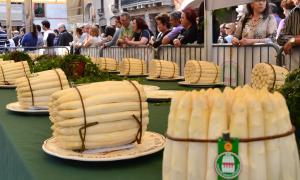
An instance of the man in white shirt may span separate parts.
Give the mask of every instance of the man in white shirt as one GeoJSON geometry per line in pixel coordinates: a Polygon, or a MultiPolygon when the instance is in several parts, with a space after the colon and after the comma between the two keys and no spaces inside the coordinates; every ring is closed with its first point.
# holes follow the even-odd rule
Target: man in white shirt
{"type": "Polygon", "coordinates": [[[55,34],[50,28],[50,22],[46,20],[45,20],[43,21],[42,22],[42,27],[44,31],[44,36],[43,40],[44,42],[44,46],[49,47],[54,46],[54,42],[55,34]]]}

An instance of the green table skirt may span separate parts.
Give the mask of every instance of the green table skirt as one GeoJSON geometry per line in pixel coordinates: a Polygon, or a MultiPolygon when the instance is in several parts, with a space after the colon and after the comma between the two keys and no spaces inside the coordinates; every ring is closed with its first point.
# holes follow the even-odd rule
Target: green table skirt
{"type": "MultiPolygon", "coordinates": [[[[37,116],[27,115],[10,112],[5,109],[6,104],[16,101],[16,95],[15,90],[0,89],[0,178],[2,180],[17,180],[21,179],[28,180],[34,179],[39,180],[65,180],[69,179],[76,180],[119,180],[123,179],[130,180],[140,179],[147,180],[157,180],[161,179],[162,173],[162,156],[163,152],[159,152],[152,155],[135,159],[113,162],[93,163],[64,160],[50,156],[44,153],[41,147],[44,140],[51,137],[50,122],[48,116],[37,116]]],[[[149,130],[163,134],[166,130],[167,126],[167,121],[170,103],[163,103],[161,104],[149,104],[150,118],[150,123],[148,127],[149,130]]],[[[180,87],[174,82],[157,82],[143,81],[143,84],[157,85],[164,89],[171,89],[184,90],[189,88],[180,87]]]]}

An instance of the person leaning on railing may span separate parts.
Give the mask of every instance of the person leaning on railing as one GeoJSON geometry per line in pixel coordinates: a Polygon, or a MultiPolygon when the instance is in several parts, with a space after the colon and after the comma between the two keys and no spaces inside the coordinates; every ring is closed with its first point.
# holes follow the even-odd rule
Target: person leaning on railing
{"type": "Polygon", "coordinates": [[[172,29],[170,33],[163,38],[162,43],[164,45],[173,44],[173,40],[176,39],[181,32],[184,28],[181,24],[181,14],[183,14],[179,11],[175,11],[175,12],[170,13],[170,22],[173,28],[172,29]]]}
{"type": "Polygon", "coordinates": [[[89,35],[87,39],[83,42],[83,47],[87,48],[88,47],[97,47],[99,43],[99,37],[98,39],[99,33],[100,33],[98,28],[94,26],[89,30],[89,35]]]}
{"type": "Polygon", "coordinates": [[[130,14],[127,12],[125,12],[120,15],[120,21],[122,25],[122,27],[120,33],[119,40],[118,38],[117,45],[120,46],[126,46],[125,38],[126,39],[127,39],[131,40],[133,36],[133,28],[130,21],[130,14]]]}
{"type": "Polygon", "coordinates": [[[269,4],[268,0],[253,0],[255,1],[247,5],[248,12],[238,23],[236,31],[235,36],[232,40],[232,44],[235,45],[241,45],[243,46],[252,45],[256,43],[271,43],[276,41],[276,37],[277,23],[275,17],[269,13],[269,4]]]}
{"type": "Polygon", "coordinates": [[[281,32],[277,40],[278,44],[284,46],[283,48],[285,53],[288,54],[290,54],[293,48],[297,46],[300,46],[300,0],[294,0],[294,3],[296,7],[291,11],[285,22],[285,26],[281,32]]]}
{"type": "Polygon", "coordinates": [[[122,25],[120,21],[120,16],[117,16],[116,19],[115,23],[116,25],[116,29],[114,34],[111,40],[112,41],[109,41],[103,44],[104,49],[106,47],[108,47],[115,46],[120,35],[122,25]]]}
{"type": "Polygon", "coordinates": [[[179,47],[185,44],[191,44],[197,41],[197,25],[196,20],[197,16],[195,11],[191,8],[187,8],[182,11],[181,19],[181,23],[184,28],[184,29],[180,34],[173,42],[175,47],[179,47]]]}
{"type": "Polygon", "coordinates": [[[151,36],[150,30],[149,30],[148,26],[143,18],[137,17],[138,18],[134,18],[132,22],[133,32],[134,30],[133,39],[127,38],[124,39],[126,45],[133,46],[143,46],[148,44],[150,40],[151,36]]]}
{"type": "Polygon", "coordinates": [[[162,45],[162,41],[165,36],[171,31],[170,29],[171,25],[170,23],[170,19],[168,15],[169,14],[161,14],[155,17],[155,18],[158,30],[159,30],[159,32],[154,41],[150,41],[150,44],[155,48],[157,48],[162,45]]]}

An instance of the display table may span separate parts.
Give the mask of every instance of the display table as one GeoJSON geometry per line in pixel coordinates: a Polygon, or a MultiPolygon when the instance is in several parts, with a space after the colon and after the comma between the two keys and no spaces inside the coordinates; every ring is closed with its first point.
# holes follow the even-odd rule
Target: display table
{"type": "MultiPolygon", "coordinates": [[[[0,89],[0,166],[0,180],[17,180],[21,179],[28,180],[34,179],[39,180],[65,180],[69,179],[76,180],[90,180],[94,179],[101,180],[119,180],[124,179],[132,180],[136,179],[151,180],[157,180],[161,179],[162,173],[162,161],[163,153],[161,152],[152,155],[131,160],[127,160],[114,162],[94,163],[80,162],[58,159],[50,156],[43,152],[42,147],[43,141],[51,137],[50,122],[48,116],[37,116],[27,115],[9,112],[5,108],[6,104],[16,101],[16,94],[14,89],[0,89]]],[[[167,126],[167,121],[169,110],[169,103],[164,103],[160,104],[149,104],[150,118],[150,123],[148,127],[149,130],[163,134],[166,130],[167,126]]],[[[188,88],[178,86],[176,82],[156,82],[144,81],[143,84],[154,85],[158,85],[163,89],[170,89],[183,90],[188,88]]]]}

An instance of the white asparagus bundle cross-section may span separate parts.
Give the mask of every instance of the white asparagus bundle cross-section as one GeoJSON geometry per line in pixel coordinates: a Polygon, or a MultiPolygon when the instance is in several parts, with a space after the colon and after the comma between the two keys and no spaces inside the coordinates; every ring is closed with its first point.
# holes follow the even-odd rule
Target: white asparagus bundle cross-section
{"type": "Polygon", "coordinates": [[[149,65],[149,77],[152,78],[173,79],[179,76],[179,68],[177,64],[175,62],[163,60],[152,60],[149,65]]]}
{"type": "Polygon", "coordinates": [[[261,89],[266,88],[270,90],[271,89],[277,89],[281,87],[284,83],[288,73],[290,72],[285,68],[275,65],[273,65],[265,63],[260,63],[256,65],[255,66],[252,71],[251,78],[251,83],[253,88],[261,89]]]}
{"type": "Polygon", "coordinates": [[[120,67],[120,74],[123,75],[145,75],[147,72],[147,66],[144,60],[139,59],[127,58],[123,58],[123,59],[120,64],[119,69],[120,67]]]}
{"type": "Polygon", "coordinates": [[[135,142],[139,131],[143,134],[146,130],[149,122],[148,113],[148,106],[143,86],[136,82],[122,81],[106,81],[77,87],[64,90],[52,94],[49,105],[50,119],[53,124],[52,128],[53,132],[53,135],[61,148],[73,150],[81,150],[83,143],[86,149],[93,149],[119,146],[135,142]],[[79,132],[80,128],[82,132],[86,131],[84,141],[79,132]]]}
{"type": "Polygon", "coordinates": [[[92,62],[95,64],[96,64],[100,71],[117,71],[118,69],[118,63],[115,59],[111,58],[107,58],[103,57],[104,58],[92,58],[92,62]]]}
{"type": "Polygon", "coordinates": [[[216,83],[220,82],[222,71],[221,73],[221,68],[217,65],[211,62],[206,61],[190,60],[186,63],[184,71],[185,79],[185,81],[191,84],[211,83],[216,83]]]}
{"type": "Polygon", "coordinates": [[[33,74],[29,77],[25,77],[19,78],[16,80],[16,84],[17,88],[16,88],[18,100],[21,107],[25,109],[32,108],[30,107],[36,106],[43,107],[47,107],[49,102],[50,96],[53,93],[60,90],[69,88],[69,84],[65,74],[61,69],[56,69],[54,70],[50,70],[37,73],[33,74]]]}
{"type": "Polygon", "coordinates": [[[24,61],[20,62],[12,62],[3,64],[1,65],[0,63],[0,85],[4,85],[8,83],[9,84],[14,85],[17,78],[25,77],[30,75],[31,74],[30,71],[27,61],[24,61]]]}

